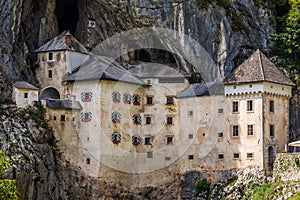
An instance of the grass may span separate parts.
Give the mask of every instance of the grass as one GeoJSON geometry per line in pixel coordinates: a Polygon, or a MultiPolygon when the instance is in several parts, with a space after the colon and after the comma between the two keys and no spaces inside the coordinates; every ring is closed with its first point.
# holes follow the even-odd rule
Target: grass
{"type": "Polygon", "coordinates": [[[277,186],[281,184],[281,181],[278,181],[274,183],[266,183],[264,184],[255,191],[253,195],[253,200],[259,200],[268,199],[272,199],[273,194],[274,196],[274,191],[277,186]]]}
{"type": "Polygon", "coordinates": [[[288,200],[299,200],[300,198],[300,192],[297,193],[292,196],[293,197],[288,198],[288,200]]]}

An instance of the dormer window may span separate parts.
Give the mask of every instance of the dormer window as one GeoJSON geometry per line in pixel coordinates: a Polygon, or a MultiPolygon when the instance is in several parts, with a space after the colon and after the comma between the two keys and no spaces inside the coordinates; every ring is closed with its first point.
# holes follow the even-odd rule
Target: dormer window
{"type": "Polygon", "coordinates": [[[54,57],[54,53],[52,52],[48,52],[47,57],[47,61],[53,62],[54,60],[55,62],[54,57]]]}

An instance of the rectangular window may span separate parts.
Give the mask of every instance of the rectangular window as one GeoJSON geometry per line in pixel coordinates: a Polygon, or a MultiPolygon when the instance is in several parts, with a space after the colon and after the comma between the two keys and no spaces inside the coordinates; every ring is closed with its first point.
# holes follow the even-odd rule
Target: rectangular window
{"type": "Polygon", "coordinates": [[[223,132],[218,132],[218,136],[219,138],[223,137],[223,132]]]}
{"type": "Polygon", "coordinates": [[[61,115],[61,121],[66,121],[66,116],[65,115],[61,115]]]}
{"type": "Polygon", "coordinates": [[[193,160],[194,159],[194,155],[190,155],[188,156],[189,160],[193,160]]]}
{"type": "Polygon", "coordinates": [[[252,159],[253,157],[253,153],[247,153],[247,159],[252,159]]]}
{"type": "Polygon", "coordinates": [[[174,137],[171,136],[167,137],[166,145],[167,144],[173,144],[173,138],[174,137]]]}
{"type": "Polygon", "coordinates": [[[193,115],[193,111],[188,111],[188,115],[191,116],[193,115]]]}
{"type": "Polygon", "coordinates": [[[147,152],[147,158],[153,158],[153,152],[147,152]]]}
{"type": "Polygon", "coordinates": [[[173,118],[171,117],[167,117],[167,124],[173,124],[173,118]]]}
{"type": "Polygon", "coordinates": [[[235,137],[239,137],[239,126],[238,125],[234,125],[233,127],[232,125],[232,136],[235,137]]]}
{"type": "Polygon", "coordinates": [[[238,101],[233,101],[232,104],[232,112],[234,113],[238,112],[238,101]]]}
{"type": "Polygon", "coordinates": [[[173,96],[167,96],[166,99],[167,102],[165,103],[170,104],[174,104],[174,101],[173,96]]]}
{"type": "Polygon", "coordinates": [[[234,159],[239,159],[240,158],[240,154],[238,153],[234,153],[233,156],[234,159]]]}
{"type": "Polygon", "coordinates": [[[87,158],[86,160],[86,164],[90,164],[90,158],[87,158]]]}
{"type": "Polygon", "coordinates": [[[247,110],[248,112],[253,111],[253,101],[252,100],[248,100],[247,103],[247,110]]]}
{"type": "Polygon", "coordinates": [[[171,159],[171,157],[165,157],[165,161],[170,161],[171,159]]]}
{"type": "Polygon", "coordinates": [[[28,98],[28,93],[24,93],[24,98],[28,98]]]}
{"type": "Polygon", "coordinates": [[[270,112],[274,112],[274,108],[275,110],[274,106],[274,102],[275,101],[271,100],[269,102],[269,110],[270,112]]]}
{"type": "Polygon", "coordinates": [[[153,103],[153,97],[148,96],[147,99],[147,103],[148,105],[152,105],[153,103]]]}
{"type": "Polygon", "coordinates": [[[147,116],[146,119],[146,124],[151,124],[151,117],[147,116]]]}
{"type": "Polygon", "coordinates": [[[188,137],[188,139],[193,139],[193,134],[189,134],[188,137]]]}
{"type": "Polygon", "coordinates": [[[219,160],[224,159],[224,154],[218,154],[218,159],[221,159],[219,160]]]}
{"type": "Polygon", "coordinates": [[[270,137],[274,137],[275,134],[274,125],[271,125],[270,123],[269,127],[270,131],[269,130],[270,134],[270,137]]]}
{"type": "Polygon", "coordinates": [[[152,144],[151,139],[151,137],[149,136],[147,137],[145,137],[145,145],[151,145],[152,144]]]}
{"type": "Polygon", "coordinates": [[[254,134],[254,125],[247,125],[247,135],[249,136],[253,136],[254,134]]]}
{"type": "Polygon", "coordinates": [[[52,70],[48,70],[48,78],[52,78],[52,70]]]}
{"type": "Polygon", "coordinates": [[[223,109],[218,109],[218,113],[223,113],[224,112],[223,109]]]}
{"type": "Polygon", "coordinates": [[[47,56],[47,60],[50,61],[54,61],[54,56],[53,52],[49,52],[47,56]]]}

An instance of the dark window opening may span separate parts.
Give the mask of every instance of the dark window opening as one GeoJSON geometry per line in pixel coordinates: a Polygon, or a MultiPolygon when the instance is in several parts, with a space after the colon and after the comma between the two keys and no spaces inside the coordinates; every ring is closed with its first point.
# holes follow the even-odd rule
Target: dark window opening
{"type": "Polygon", "coordinates": [[[56,0],[56,4],[55,13],[57,18],[58,24],[59,32],[62,32],[66,30],[69,30],[72,35],[74,35],[76,31],[78,19],[79,19],[79,14],[77,4],[77,0],[68,0],[66,1],[56,0]]]}
{"type": "Polygon", "coordinates": [[[173,118],[171,117],[167,117],[167,124],[173,124],[173,118]]]}
{"type": "Polygon", "coordinates": [[[170,97],[166,97],[167,103],[168,104],[173,104],[174,102],[173,97],[169,96],[170,97]]]}
{"type": "Polygon", "coordinates": [[[151,137],[145,137],[145,145],[151,145],[152,144],[151,139],[151,137]]]}
{"type": "Polygon", "coordinates": [[[235,112],[233,113],[238,112],[238,102],[236,101],[235,100],[232,104],[232,112],[235,112]]]}
{"type": "Polygon", "coordinates": [[[193,139],[193,134],[189,134],[188,137],[189,139],[193,139]]]}
{"type": "Polygon", "coordinates": [[[223,137],[223,132],[218,132],[218,137],[223,137]]]}
{"type": "Polygon", "coordinates": [[[189,160],[193,160],[194,159],[194,155],[190,155],[188,156],[189,160]]]}
{"type": "Polygon", "coordinates": [[[153,158],[153,152],[147,152],[147,158],[153,158]]]}
{"type": "Polygon", "coordinates": [[[151,117],[146,117],[146,124],[151,124],[151,117]]]}
{"type": "Polygon", "coordinates": [[[232,129],[232,136],[234,137],[238,137],[239,135],[239,129],[237,125],[234,125],[232,129]]]}
{"type": "Polygon", "coordinates": [[[48,56],[47,60],[50,61],[54,61],[54,57],[53,52],[49,52],[48,55],[48,56]]]}
{"type": "Polygon", "coordinates": [[[90,164],[90,158],[87,158],[86,160],[86,164],[90,164]]]}
{"type": "Polygon", "coordinates": [[[248,100],[247,103],[247,111],[253,111],[253,101],[252,100],[248,100]]]}
{"type": "Polygon", "coordinates": [[[24,98],[28,98],[28,93],[24,93],[24,98]]]}
{"type": "Polygon", "coordinates": [[[253,136],[254,134],[254,125],[248,125],[247,128],[247,135],[249,136],[253,136]]]}
{"type": "Polygon", "coordinates": [[[224,159],[224,154],[218,154],[218,159],[224,159]]]}
{"type": "Polygon", "coordinates": [[[66,116],[65,115],[61,115],[61,121],[66,121],[66,116]]]}
{"type": "Polygon", "coordinates": [[[166,145],[167,144],[173,144],[173,138],[174,137],[171,136],[167,137],[166,145]]]}
{"type": "Polygon", "coordinates": [[[269,110],[270,112],[274,112],[274,101],[272,100],[270,100],[269,105],[269,110]]]}
{"type": "Polygon", "coordinates": [[[234,159],[239,159],[240,158],[240,154],[238,153],[234,153],[233,156],[234,159]]]}
{"type": "Polygon", "coordinates": [[[270,137],[274,137],[275,134],[274,129],[274,125],[270,125],[269,127],[270,129],[269,133],[270,131],[270,137]]]}
{"type": "Polygon", "coordinates": [[[152,105],[153,103],[153,97],[147,97],[147,103],[148,105],[152,105]]]}
{"type": "Polygon", "coordinates": [[[48,70],[48,78],[52,78],[52,70],[48,70]]]}
{"type": "Polygon", "coordinates": [[[253,153],[247,153],[247,158],[253,158],[253,153]]]}

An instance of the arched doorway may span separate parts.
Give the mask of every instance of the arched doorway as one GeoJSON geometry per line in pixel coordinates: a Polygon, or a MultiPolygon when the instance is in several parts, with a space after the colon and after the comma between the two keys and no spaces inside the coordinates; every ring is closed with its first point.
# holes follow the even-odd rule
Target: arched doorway
{"type": "Polygon", "coordinates": [[[57,89],[56,89],[52,87],[49,87],[45,89],[40,93],[39,98],[40,99],[60,99],[60,95],[57,89]]]}
{"type": "Polygon", "coordinates": [[[274,147],[270,146],[269,145],[268,152],[268,164],[270,168],[271,170],[274,162],[275,162],[276,156],[274,147]]]}

